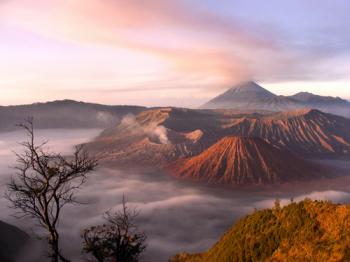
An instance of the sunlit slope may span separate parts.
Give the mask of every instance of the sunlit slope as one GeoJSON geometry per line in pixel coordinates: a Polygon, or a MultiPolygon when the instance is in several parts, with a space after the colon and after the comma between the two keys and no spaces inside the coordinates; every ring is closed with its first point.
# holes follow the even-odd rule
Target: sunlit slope
{"type": "Polygon", "coordinates": [[[171,260],[173,262],[216,262],[255,261],[316,261],[320,262],[337,261],[350,261],[350,205],[338,205],[326,202],[306,200],[299,203],[293,203],[283,208],[277,208],[257,211],[241,220],[237,223],[228,231],[223,236],[216,244],[205,253],[192,255],[184,253],[178,255],[171,260]]]}
{"type": "Polygon", "coordinates": [[[230,136],[223,138],[218,142],[200,154],[196,156],[180,160],[169,166],[169,169],[175,177],[216,184],[225,184],[238,185],[247,184],[251,185],[258,184],[269,184],[283,182],[299,181],[320,178],[327,173],[327,171],[312,163],[299,158],[291,152],[282,150],[265,141],[260,138],[250,138],[230,136]]]}

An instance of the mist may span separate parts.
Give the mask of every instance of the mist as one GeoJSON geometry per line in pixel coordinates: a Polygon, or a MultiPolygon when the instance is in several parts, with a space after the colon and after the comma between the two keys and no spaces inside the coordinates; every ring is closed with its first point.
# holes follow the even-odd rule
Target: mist
{"type": "MultiPolygon", "coordinates": [[[[329,200],[339,203],[350,203],[350,196],[349,179],[345,177],[331,183],[326,182],[321,185],[317,183],[293,186],[268,187],[257,189],[240,190],[229,188],[218,188],[177,181],[165,174],[150,170],[141,171],[125,170],[119,170],[114,167],[101,164],[97,170],[89,176],[88,181],[78,193],[79,200],[86,204],[67,207],[63,213],[59,227],[62,237],[61,241],[63,252],[74,261],[84,261],[81,252],[81,244],[80,233],[83,228],[101,223],[103,213],[110,209],[118,209],[121,204],[122,196],[125,195],[129,206],[140,209],[140,215],[137,221],[140,229],[148,235],[147,248],[143,258],[144,261],[166,261],[173,255],[181,251],[196,252],[205,250],[214,244],[225,231],[235,222],[244,216],[254,211],[255,208],[261,209],[273,206],[275,199],[279,198],[283,205],[288,204],[291,198],[297,201],[307,198],[329,200]]],[[[39,130],[37,134],[38,142],[49,139],[48,147],[52,150],[58,151],[68,154],[74,145],[88,141],[99,134],[100,130],[39,130]]],[[[17,131],[9,133],[0,133],[0,195],[4,193],[8,181],[12,173],[11,165],[15,164],[15,158],[12,151],[21,152],[21,147],[16,143],[25,140],[24,132],[17,131]]],[[[11,216],[15,211],[8,208],[8,202],[0,197],[0,220],[16,225],[33,235],[40,232],[31,219],[17,219],[11,216]]],[[[41,261],[45,261],[40,241],[35,250],[41,261]]],[[[349,167],[345,163],[341,163],[346,171],[349,167]]],[[[17,261],[23,261],[21,256],[17,261]]],[[[27,262],[29,257],[25,254],[27,262]]]]}
{"type": "Polygon", "coordinates": [[[167,129],[162,125],[158,125],[153,123],[148,125],[142,125],[136,120],[136,116],[133,114],[128,114],[122,118],[121,123],[120,125],[129,130],[130,132],[135,133],[142,134],[146,134],[157,141],[162,144],[168,144],[169,141],[167,133],[167,129]]]}

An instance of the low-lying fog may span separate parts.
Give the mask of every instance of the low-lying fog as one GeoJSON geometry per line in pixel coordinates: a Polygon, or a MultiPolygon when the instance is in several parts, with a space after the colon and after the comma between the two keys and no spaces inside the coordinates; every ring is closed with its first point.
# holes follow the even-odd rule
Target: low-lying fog
{"type": "MultiPolygon", "coordinates": [[[[193,252],[205,250],[217,241],[220,235],[224,232],[238,219],[254,210],[272,206],[276,197],[280,198],[283,204],[289,203],[291,196],[296,200],[301,200],[307,197],[317,199],[327,199],[336,202],[350,202],[350,189],[344,181],[350,181],[346,178],[342,178],[336,181],[321,183],[312,183],[303,186],[267,188],[256,191],[237,192],[236,190],[213,188],[178,182],[164,175],[150,172],[144,174],[128,171],[123,171],[101,166],[90,177],[87,183],[79,194],[80,200],[88,203],[67,208],[60,225],[63,237],[62,241],[63,251],[75,261],[82,261],[80,231],[85,227],[102,222],[101,216],[106,210],[119,207],[124,193],[130,206],[136,206],[141,212],[138,221],[140,229],[146,232],[148,239],[148,247],[144,257],[144,261],[167,261],[170,256],[182,251],[188,251],[193,252]]],[[[37,133],[38,141],[49,139],[49,147],[53,150],[68,153],[73,145],[87,141],[97,135],[100,130],[39,130],[37,133]]],[[[25,139],[24,132],[0,133],[0,194],[3,194],[12,171],[11,167],[15,160],[12,150],[20,152],[21,148],[17,143],[25,139]]],[[[8,202],[0,197],[0,220],[14,224],[30,232],[35,231],[34,222],[29,220],[18,220],[10,215],[15,211],[8,208],[8,202]]],[[[45,261],[41,257],[39,261],[45,261]]]]}

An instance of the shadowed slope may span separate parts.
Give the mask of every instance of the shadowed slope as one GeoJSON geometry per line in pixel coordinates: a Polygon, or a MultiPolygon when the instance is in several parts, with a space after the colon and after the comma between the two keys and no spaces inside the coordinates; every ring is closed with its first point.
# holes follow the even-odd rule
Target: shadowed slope
{"type": "Polygon", "coordinates": [[[349,102],[339,97],[323,96],[317,95],[307,92],[300,92],[296,94],[289,97],[308,104],[310,105],[321,106],[340,105],[349,106],[350,104],[349,102]]]}
{"type": "Polygon", "coordinates": [[[287,182],[321,177],[321,169],[315,165],[298,158],[289,152],[281,150],[266,142],[259,138],[225,137],[215,144],[200,154],[196,156],[178,161],[168,168],[176,177],[212,183],[229,184],[235,185],[248,184],[252,185],[257,184],[269,184],[279,182],[287,182]]]}
{"type": "Polygon", "coordinates": [[[302,103],[306,106],[312,108],[318,109],[324,112],[327,112],[347,117],[349,118],[350,116],[350,102],[339,97],[323,96],[321,96],[306,92],[301,92],[289,97],[302,103]]]}
{"type": "Polygon", "coordinates": [[[15,257],[20,253],[20,251],[25,245],[29,239],[29,235],[26,234],[26,233],[19,229],[13,226],[0,221],[0,261],[3,262],[11,262],[15,261],[15,257]]]}

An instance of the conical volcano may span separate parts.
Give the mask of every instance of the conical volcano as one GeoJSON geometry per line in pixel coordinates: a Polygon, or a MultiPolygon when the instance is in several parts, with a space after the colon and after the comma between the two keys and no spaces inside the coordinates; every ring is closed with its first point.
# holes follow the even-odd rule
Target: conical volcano
{"type": "Polygon", "coordinates": [[[237,85],[231,88],[222,94],[214,98],[202,106],[202,108],[211,109],[229,109],[252,110],[264,110],[277,111],[284,110],[297,107],[299,102],[287,97],[278,96],[270,92],[262,87],[256,83],[252,81],[248,81],[237,85]]]}
{"type": "Polygon", "coordinates": [[[259,184],[271,184],[275,183],[297,181],[310,179],[322,173],[319,167],[310,162],[301,159],[288,151],[281,150],[260,138],[250,138],[232,136],[228,137],[224,137],[215,144],[200,154],[196,156],[178,161],[169,167],[169,171],[177,177],[186,179],[206,182],[212,184],[250,185],[259,184]]]}

